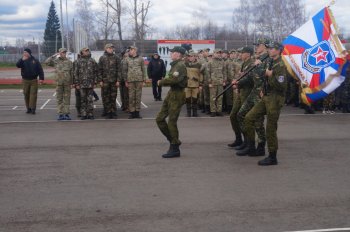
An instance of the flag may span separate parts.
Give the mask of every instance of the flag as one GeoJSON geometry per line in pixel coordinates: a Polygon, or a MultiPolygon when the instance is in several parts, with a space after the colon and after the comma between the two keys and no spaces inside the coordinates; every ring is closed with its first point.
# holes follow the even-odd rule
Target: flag
{"type": "Polygon", "coordinates": [[[329,7],[325,7],[302,26],[289,36],[283,41],[284,49],[282,56],[289,72],[300,80],[302,87],[302,91],[301,95],[304,103],[309,104],[325,97],[331,93],[342,84],[345,78],[345,72],[346,68],[349,63],[346,59],[346,51],[337,34],[337,28],[335,20],[329,7]]]}

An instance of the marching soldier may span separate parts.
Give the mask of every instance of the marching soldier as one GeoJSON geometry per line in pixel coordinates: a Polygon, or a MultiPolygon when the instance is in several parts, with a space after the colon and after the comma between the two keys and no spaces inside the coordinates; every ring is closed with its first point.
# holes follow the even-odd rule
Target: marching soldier
{"type": "Polygon", "coordinates": [[[90,50],[87,48],[83,48],[80,52],[81,58],[77,60],[74,69],[74,84],[80,92],[81,102],[81,120],[89,119],[94,120],[93,103],[93,89],[96,82],[96,79],[98,75],[98,66],[95,60],[91,56],[90,50]]]}
{"type": "Polygon", "coordinates": [[[169,141],[170,145],[169,149],[166,154],[162,155],[163,158],[169,158],[180,157],[180,151],[179,146],[181,145],[181,141],[179,139],[179,134],[177,126],[177,121],[181,111],[182,106],[185,102],[185,94],[184,90],[187,85],[187,72],[186,67],[182,60],[182,58],[186,51],[185,49],[179,46],[175,46],[171,51],[171,68],[169,72],[169,77],[158,81],[158,86],[170,86],[170,89],[164,101],[161,109],[157,116],[156,121],[159,128],[162,133],[167,139],[169,141]],[[169,116],[168,123],[166,121],[167,116],[168,118],[169,116]]]}
{"type": "Polygon", "coordinates": [[[218,99],[214,100],[214,97],[223,91],[223,86],[225,85],[226,79],[226,68],[225,63],[223,59],[221,59],[221,49],[215,49],[214,52],[212,61],[208,63],[208,75],[209,79],[208,80],[210,92],[210,103],[211,117],[220,116],[222,116],[222,102],[223,98],[221,95],[218,99]]]}
{"type": "Polygon", "coordinates": [[[117,90],[119,86],[121,64],[120,66],[120,59],[114,52],[114,48],[113,44],[105,44],[105,51],[104,55],[100,57],[98,65],[99,67],[99,76],[98,81],[100,84],[101,88],[104,111],[106,114],[107,118],[111,119],[115,116],[117,116],[116,97],[117,99],[117,90]]]}
{"type": "Polygon", "coordinates": [[[269,156],[257,163],[262,166],[277,165],[278,162],[276,157],[278,148],[277,125],[280,113],[285,101],[285,97],[287,86],[286,68],[282,60],[281,56],[284,46],[277,42],[272,42],[268,45],[269,49],[269,55],[273,60],[271,64],[271,70],[267,69],[265,75],[266,76],[264,89],[261,93],[262,100],[256,104],[246,116],[245,118],[245,122],[248,145],[251,149],[255,148],[254,133],[255,122],[260,118],[267,114],[266,136],[268,146],[269,156]]]}
{"type": "Polygon", "coordinates": [[[66,56],[67,52],[67,48],[60,48],[58,53],[48,58],[45,62],[48,66],[53,66],[56,70],[56,90],[57,106],[58,120],[71,120],[70,115],[70,104],[71,90],[73,79],[73,64],[66,56]]]}
{"type": "Polygon", "coordinates": [[[201,69],[202,65],[196,61],[196,55],[194,52],[190,52],[192,53],[189,53],[188,60],[185,64],[187,69],[188,82],[187,87],[185,90],[186,95],[187,115],[189,117],[193,116],[194,117],[198,117],[197,111],[197,107],[199,88],[201,87],[203,80],[203,74],[201,73],[201,69]]]}
{"type": "Polygon", "coordinates": [[[129,52],[129,56],[126,60],[125,67],[127,73],[127,77],[126,86],[129,92],[129,108],[130,114],[129,119],[141,118],[140,113],[141,105],[142,89],[145,83],[146,79],[144,63],[144,59],[137,54],[137,48],[131,45],[129,52]]]}

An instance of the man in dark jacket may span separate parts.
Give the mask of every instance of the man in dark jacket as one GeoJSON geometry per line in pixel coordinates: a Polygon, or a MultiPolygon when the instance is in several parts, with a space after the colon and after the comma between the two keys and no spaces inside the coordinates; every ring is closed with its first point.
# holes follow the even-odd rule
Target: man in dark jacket
{"type": "Polygon", "coordinates": [[[42,84],[44,79],[44,73],[41,65],[39,61],[31,55],[32,51],[28,48],[25,48],[23,54],[23,58],[19,59],[16,65],[19,68],[21,68],[21,72],[23,87],[23,93],[25,98],[25,102],[27,110],[26,113],[35,114],[37,99],[38,86],[38,82],[37,78],[39,75],[39,83],[42,84]]]}
{"type": "Polygon", "coordinates": [[[152,86],[154,98],[155,101],[160,101],[162,100],[161,96],[162,88],[161,86],[157,86],[157,82],[165,77],[166,73],[166,68],[164,62],[160,57],[158,53],[154,53],[151,60],[148,65],[147,71],[148,75],[149,78],[152,79],[152,86]]]}

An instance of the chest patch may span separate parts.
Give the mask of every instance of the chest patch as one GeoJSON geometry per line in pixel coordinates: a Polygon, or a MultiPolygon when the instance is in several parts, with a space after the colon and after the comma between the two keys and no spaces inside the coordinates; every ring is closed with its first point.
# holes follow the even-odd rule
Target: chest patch
{"type": "Polygon", "coordinates": [[[277,80],[279,81],[277,82],[283,83],[285,79],[285,77],[283,76],[279,76],[277,80]]]}

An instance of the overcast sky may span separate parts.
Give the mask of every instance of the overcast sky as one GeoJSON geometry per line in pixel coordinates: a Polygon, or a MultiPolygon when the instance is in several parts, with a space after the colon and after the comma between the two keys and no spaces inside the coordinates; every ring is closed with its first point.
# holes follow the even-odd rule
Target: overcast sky
{"type": "MultiPolygon", "coordinates": [[[[23,38],[26,40],[32,40],[33,36],[36,41],[43,38],[44,29],[50,4],[50,0],[0,0],[0,45],[5,45],[5,41],[10,41],[12,45],[16,38],[23,38]]],[[[149,21],[152,26],[159,29],[158,32],[171,28],[177,24],[187,24],[191,21],[193,11],[200,7],[209,13],[206,14],[220,26],[230,24],[233,9],[238,6],[239,0],[151,0],[152,7],[149,13],[149,21]]],[[[350,0],[337,0],[332,9],[338,24],[346,35],[350,35],[350,19],[349,15],[350,9],[350,0]]],[[[305,0],[306,10],[307,14],[311,16],[328,4],[331,0],[305,0]]],[[[74,16],[74,12],[75,0],[68,0],[68,10],[70,21],[74,16]]],[[[56,5],[56,9],[59,13],[59,0],[54,0],[56,5]]],[[[98,0],[94,0],[93,2],[98,2],[98,0]]]]}

